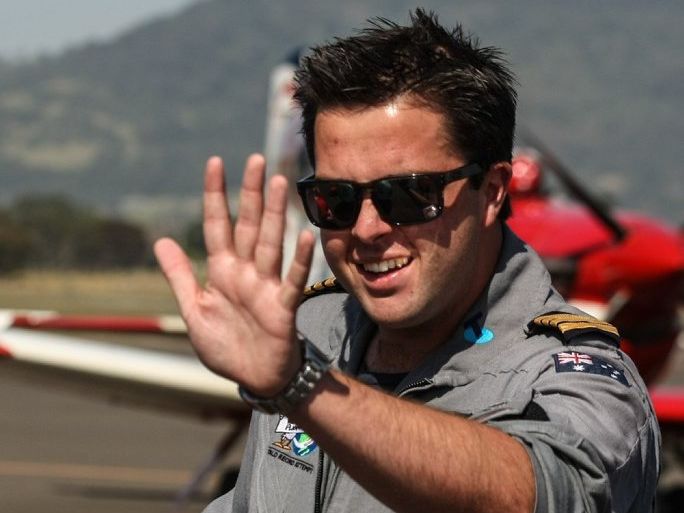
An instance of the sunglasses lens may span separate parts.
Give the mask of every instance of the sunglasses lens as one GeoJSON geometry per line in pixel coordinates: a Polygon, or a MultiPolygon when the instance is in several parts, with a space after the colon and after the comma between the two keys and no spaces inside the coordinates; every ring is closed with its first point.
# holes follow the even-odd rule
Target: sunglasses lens
{"type": "Polygon", "coordinates": [[[441,208],[441,189],[434,179],[428,175],[418,175],[405,177],[391,178],[378,181],[373,190],[373,201],[381,216],[386,220],[394,224],[410,224],[430,221],[438,215],[441,208]]]}
{"type": "MultiPolygon", "coordinates": [[[[383,179],[373,182],[371,195],[373,204],[384,221],[396,225],[421,223],[430,221],[440,214],[442,207],[442,187],[440,181],[433,175],[414,175],[383,179]]],[[[347,229],[355,224],[361,205],[363,187],[350,182],[305,180],[298,183],[298,190],[303,200],[307,215],[313,224],[323,229],[347,229]]]]}
{"type": "Polygon", "coordinates": [[[331,229],[340,229],[350,227],[355,223],[360,204],[359,195],[352,183],[340,182],[309,182],[300,192],[303,198],[306,212],[313,224],[322,228],[331,229]]]}

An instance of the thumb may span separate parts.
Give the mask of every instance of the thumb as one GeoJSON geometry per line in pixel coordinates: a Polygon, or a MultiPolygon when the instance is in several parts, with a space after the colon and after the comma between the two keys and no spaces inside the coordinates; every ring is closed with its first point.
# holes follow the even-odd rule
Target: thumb
{"type": "Polygon", "coordinates": [[[200,291],[200,288],[195,278],[190,260],[178,244],[173,240],[169,238],[161,238],[154,245],[154,251],[156,258],[165,277],[170,286],[178,304],[181,314],[186,318],[195,305],[197,296],[200,291]]]}

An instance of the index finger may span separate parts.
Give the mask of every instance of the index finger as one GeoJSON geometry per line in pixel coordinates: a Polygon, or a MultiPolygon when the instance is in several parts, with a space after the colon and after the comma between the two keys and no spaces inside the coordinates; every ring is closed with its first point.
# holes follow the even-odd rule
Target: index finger
{"type": "Polygon", "coordinates": [[[205,169],[203,204],[204,213],[203,228],[205,243],[208,255],[213,255],[228,249],[232,246],[232,228],[225,190],[225,180],[224,167],[221,158],[215,156],[208,159],[205,169]]]}

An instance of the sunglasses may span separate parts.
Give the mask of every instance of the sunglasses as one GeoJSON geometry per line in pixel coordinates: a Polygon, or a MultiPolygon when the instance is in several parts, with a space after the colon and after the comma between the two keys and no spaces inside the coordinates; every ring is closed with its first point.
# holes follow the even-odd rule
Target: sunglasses
{"type": "Polygon", "coordinates": [[[405,225],[429,222],[440,216],[443,210],[443,192],[446,184],[476,175],[483,171],[478,163],[471,163],[452,170],[436,173],[418,173],[384,178],[361,184],[353,181],[316,179],[313,175],[297,182],[297,190],[302,199],[307,216],[315,226],[325,229],[338,230],[350,228],[355,224],[360,211],[364,195],[364,191],[368,190],[373,204],[382,219],[392,225],[405,225]]]}

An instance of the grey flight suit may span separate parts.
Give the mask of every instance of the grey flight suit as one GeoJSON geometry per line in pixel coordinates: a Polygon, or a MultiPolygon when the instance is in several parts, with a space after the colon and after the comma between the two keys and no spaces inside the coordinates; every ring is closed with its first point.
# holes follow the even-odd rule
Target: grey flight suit
{"type": "MultiPolygon", "coordinates": [[[[506,228],[501,255],[491,282],[450,339],[401,382],[393,393],[496,427],[521,441],[531,455],[536,481],[536,512],[595,512],[642,513],[651,511],[659,466],[660,434],[647,391],[631,360],[618,349],[615,340],[601,331],[581,330],[565,334],[530,323],[540,315],[551,312],[583,313],[566,304],[551,286],[549,275],[538,256],[506,228]]],[[[254,412],[238,481],[234,490],[210,504],[204,513],[279,512],[315,512],[315,501],[322,512],[385,512],[390,510],[366,492],[321,451],[310,438],[284,417],[254,412]]],[[[297,328],[331,358],[334,366],[354,376],[359,372],[367,344],[377,329],[353,297],[341,292],[317,296],[302,304],[297,314],[297,328]]]]}

